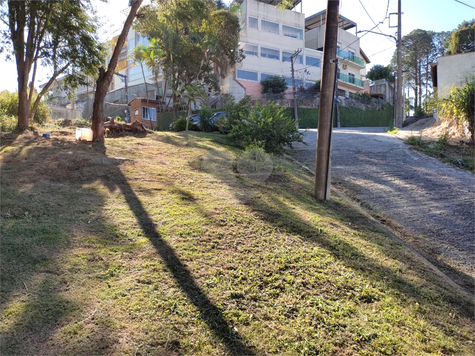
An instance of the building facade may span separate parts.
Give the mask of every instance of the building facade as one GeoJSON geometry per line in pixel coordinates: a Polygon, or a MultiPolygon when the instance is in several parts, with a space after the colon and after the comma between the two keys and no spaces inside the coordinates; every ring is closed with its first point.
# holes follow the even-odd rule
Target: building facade
{"type": "MultiPolygon", "coordinates": [[[[246,95],[250,95],[254,99],[262,98],[260,81],[271,75],[283,76],[288,84],[287,97],[291,92],[293,86],[307,88],[319,81],[321,77],[326,10],[305,19],[305,14],[294,10],[301,0],[294,0],[294,9],[283,10],[278,8],[279,0],[237,0],[241,7],[240,19],[241,23],[240,45],[246,57],[222,82],[221,91],[226,94],[231,94],[238,100],[246,95]],[[294,82],[292,81],[291,58],[294,53],[294,82]]],[[[347,31],[357,27],[355,23],[341,16],[339,20],[338,51],[338,56],[341,60],[338,82],[339,95],[346,97],[353,92],[362,92],[364,88],[364,81],[366,73],[366,65],[369,61],[360,48],[358,36],[347,31]]]]}

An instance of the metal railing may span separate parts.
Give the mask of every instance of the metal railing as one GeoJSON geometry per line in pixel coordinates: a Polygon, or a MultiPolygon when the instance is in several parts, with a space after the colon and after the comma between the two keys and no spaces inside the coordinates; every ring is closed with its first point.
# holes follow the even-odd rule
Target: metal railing
{"type": "Polygon", "coordinates": [[[364,81],[360,79],[355,78],[345,74],[339,73],[338,74],[338,79],[348,83],[350,83],[360,87],[364,87],[364,81]]]}
{"type": "Polygon", "coordinates": [[[337,50],[337,55],[343,58],[353,62],[359,65],[364,67],[365,65],[365,63],[363,59],[359,57],[358,57],[353,54],[349,52],[338,49],[337,50]]]}

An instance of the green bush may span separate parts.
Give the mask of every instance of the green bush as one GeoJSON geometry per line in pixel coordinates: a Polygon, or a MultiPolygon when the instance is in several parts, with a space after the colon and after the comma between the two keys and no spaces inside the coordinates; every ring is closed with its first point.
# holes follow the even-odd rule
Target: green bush
{"type": "Polygon", "coordinates": [[[285,78],[281,76],[271,75],[273,76],[268,76],[268,77],[261,81],[262,89],[262,93],[265,94],[279,94],[284,92],[288,87],[285,78]]]}
{"type": "Polygon", "coordinates": [[[209,108],[205,107],[203,107],[197,112],[200,117],[199,127],[201,131],[208,132],[209,132],[213,131],[213,127],[211,124],[209,120],[212,115],[213,115],[213,111],[209,108]]]}
{"type": "Polygon", "coordinates": [[[424,146],[424,142],[422,141],[422,137],[420,137],[410,136],[407,140],[406,142],[411,145],[420,147],[424,146]]]}
{"type": "MultiPolygon", "coordinates": [[[[0,115],[4,115],[17,118],[18,116],[18,93],[11,93],[8,91],[4,91],[0,93],[0,115]]],[[[44,102],[40,102],[37,110],[33,118],[33,122],[40,124],[44,124],[50,115],[50,110],[48,106],[44,102]]],[[[33,102],[36,98],[36,95],[33,96],[33,102]]],[[[2,122],[9,119],[3,119],[2,117],[2,122]]]]}
{"type": "Polygon", "coordinates": [[[450,93],[449,97],[441,102],[440,107],[440,111],[443,117],[455,119],[457,123],[461,124],[463,123],[467,124],[471,135],[471,143],[475,144],[475,77],[473,77],[466,81],[465,85],[460,88],[456,87],[450,93]]]}
{"type": "Polygon", "coordinates": [[[422,107],[417,107],[414,112],[414,117],[418,118],[424,116],[425,114],[425,113],[422,107]]]}
{"type": "Polygon", "coordinates": [[[0,131],[3,132],[11,132],[16,128],[17,122],[18,121],[16,117],[7,115],[3,113],[0,110],[0,131]]]}
{"type": "Polygon", "coordinates": [[[235,144],[243,148],[253,144],[262,148],[268,153],[282,154],[285,146],[292,147],[292,142],[303,142],[303,134],[297,130],[294,120],[285,114],[285,108],[278,107],[275,102],[271,102],[264,106],[257,104],[251,108],[249,116],[241,119],[232,125],[230,136],[230,140],[235,144]]]}
{"type": "Polygon", "coordinates": [[[231,132],[233,126],[238,124],[245,120],[249,117],[252,108],[251,103],[251,98],[248,96],[246,96],[242,99],[236,103],[232,97],[227,97],[225,103],[225,110],[229,115],[220,118],[216,125],[219,129],[220,133],[227,134],[231,132]]]}
{"type": "Polygon", "coordinates": [[[185,131],[186,129],[186,118],[182,116],[183,117],[178,118],[173,125],[173,130],[176,131],[185,131]]]}

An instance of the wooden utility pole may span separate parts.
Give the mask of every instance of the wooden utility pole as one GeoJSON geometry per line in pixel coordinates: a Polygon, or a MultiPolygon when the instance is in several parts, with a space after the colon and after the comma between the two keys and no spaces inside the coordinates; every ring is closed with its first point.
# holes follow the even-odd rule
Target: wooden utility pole
{"type": "Polygon", "coordinates": [[[319,113],[318,130],[316,160],[315,183],[314,195],[318,200],[330,200],[331,166],[331,145],[332,123],[332,111],[333,104],[337,62],[336,54],[337,50],[338,27],[339,5],[339,0],[328,0],[327,6],[324,45],[321,87],[321,96],[319,113]]]}
{"type": "Polygon", "coordinates": [[[395,104],[395,126],[398,128],[402,128],[403,120],[403,108],[402,101],[403,97],[402,88],[403,81],[402,66],[402,58],[401,49],[402,45],[401,34],[402,36],[401,29],[401,0],[398,0],[398,14],[397,37],[397,85],[397,89],[395,104]]]}
{"type": "Polygon", "coordinates": [[[297,129],[298,127],[298,112],[296,94],[295,78],[294,73],[294,62],[295,58],[299,55],[299,53],[303,50],[299,49],[293,53],[290,58],[291,58],[291,72],[292,78],[293,92],[293,96],[294,116],[294,120],[295,118],[297,129]]]}

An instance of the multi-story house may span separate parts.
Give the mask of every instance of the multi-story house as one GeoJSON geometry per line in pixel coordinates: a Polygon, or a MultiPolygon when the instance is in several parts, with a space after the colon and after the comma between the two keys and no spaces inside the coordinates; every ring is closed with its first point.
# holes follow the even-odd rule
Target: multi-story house
{"type": "MultiPolygon", "coordinates": [[[[241,6],[241,46],[246,57],[227,78],[222,81],[222,92],[230,94],[240,100],[245,94],[257,99],[261,96],[261,81],[270,75],[277,75],[285,78],[289,88],[293,87],[291,68],[291,56],[300,50],[294,61],[294,75],[296,87],[307,87],[318,81],[321,77],[326,10],[306,18],[303,13],[288,9],[282,10],[276,7],[282,0],[236,0],[241,6]]],[[[338,56],[341,60],[338,82],[339,95],[346,96],[353,92],[361,92],[364,88],[364,77],[366,73],[366,65],[369,61],[360,48],[358,37],[347,31],[356,27],[356,23],[341,16],[339,17],[338,56]]],[[[302,1],[293,0],[294,8],[302,1]]]]}
{"type": "MultiPolygon", "coordinates": [[[[366,64],[370,63],[368,58],[360,47],[360,41],[358,37],[350,32],[351,28],[356,30],[358,24],[340,15],[339,18],[339,25],[337,43],[337,57],[340,59],[337,78],[338,90],[338,95],[346,97],[351,93],[362,92],[365,86],[366,64]]],[[[305,19],[305,44],[307,48],[315,49],[319,51],[323,51],[326,17],[326,9],[305,19]]]]}

